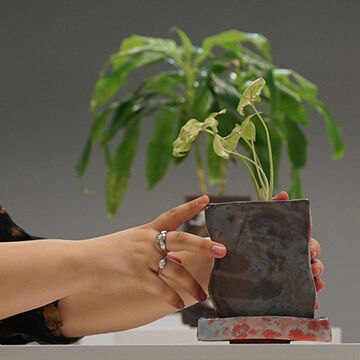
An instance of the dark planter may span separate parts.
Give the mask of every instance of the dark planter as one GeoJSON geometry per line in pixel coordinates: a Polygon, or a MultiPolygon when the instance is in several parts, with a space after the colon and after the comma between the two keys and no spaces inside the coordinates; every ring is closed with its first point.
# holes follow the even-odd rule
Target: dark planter
{"type": "MultiPolygon", "coordinates": [[[[183,323],[188,325],[192,327],[197,327],[198,323],[198,320],[200,317],[209,318],[216,316],[217,314],[214,308],[210,299],[203,302],[198,303],[181,311],[182,315],[182,319],[183,323]]],[[[204,211],[195,217],[184,224],[184,231],[203,237],[208,236],[208,231],[206,226],[205,215],[204,211]]],[[[234,201],[243,201],[250,200],[250,197],[246,196],[216,196],[210,195],[210,201],[213,203],[218,203],[234,201]]],[[[186,202],[190,201],[198,197],[200,195],[190,195],[185,198],[186,202]]]]}
{"type": "Polygon", "coordinates": [[[229,251],[223,259],[216,259],[211,275],[209,286],[209,292],[216,311],[216,317],[253,316],[261,316],[265,315],[313,318],[316,300],[316,293],[311,268],[309,249],[310,230],[311,226],[309,200],[292,200],[290,201],[253,201],[222,203],[218,204],[212,203],[208,205],[205,211],[207,228],[212,239],[225,245],[229,251]]]}

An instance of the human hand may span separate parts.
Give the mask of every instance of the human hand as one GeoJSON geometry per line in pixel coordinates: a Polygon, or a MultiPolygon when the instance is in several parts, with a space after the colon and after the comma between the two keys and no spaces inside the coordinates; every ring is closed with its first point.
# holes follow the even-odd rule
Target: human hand
{"type": "Polygon", "coordinates": [[[180,309],[184,307],[184,302],[176,290],[167,283],[164,279],[170,279],[189,293],[198,301],[203,301],[208,297],[199,284],[182,264],[180,259],[172,254],[181,251],[187,251],[217,258],[221,258],[226,255],[226,249],[224,245],[189,233],[175,231],[180,225],[202,211],[209,201],[209,197],[205,195],[201,197],[172,209],[164,213],[151,222],[144,225],[101,237],[84,241],[88,253],[92,262],[92,278],[90,287],[94,291],[108,291],[115,292],[124,286],[130,286],[147,292],[160,297],[175,308],[180,309]],[[168,230],[166,244],[167,250],[172,252],[168,257],[165,267],[158,275],[158,263],[165,255],[156,242],[156,235],[163,230],[168,230]]]}
{"type": "MultiPolygon", "coordinates": [[[[310,248],[311,264],[312,272],[314,279],[316,290],[318,292],[325,288],[325,284],[319,277],[323,274],[324,270],[324,266],[322,262],[317,258],[319,256],[321,249],[319,242],[311,237],[310,242],[310,248]]],[[[281,191],[277,196],[272,199],[274,200],[289,200],[289,197],[286,191],[281,191]]],[[[316,309],[319,309],[319,304],[320,303],[316,302],[316,309]]]]}

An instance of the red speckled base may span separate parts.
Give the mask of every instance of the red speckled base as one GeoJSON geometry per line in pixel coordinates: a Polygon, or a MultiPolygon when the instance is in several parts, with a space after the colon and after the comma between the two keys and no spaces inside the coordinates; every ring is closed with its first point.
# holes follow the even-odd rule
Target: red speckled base
{"type": "Polygon", "coordinates": [[[287,341],[313,341],[330,342],[332,338],[330,324],[328,318],[315,318],[317,319],[277,316],[257,316],[253,317],[243,317],[213,318],[209,319],[203,318],[199,319],[197,338],[201,341],[228,341],[239,343],[244,342],[255,343],[259,341],[276,342],[280,340],[287,341]]]}

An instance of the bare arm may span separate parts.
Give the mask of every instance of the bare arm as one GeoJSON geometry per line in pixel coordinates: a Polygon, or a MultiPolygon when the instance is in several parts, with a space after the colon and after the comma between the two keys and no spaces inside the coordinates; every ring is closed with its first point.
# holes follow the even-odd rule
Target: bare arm
{"type": "Polygon", "coordinates": [[[89,288],[89,274],[83,252],[81,252],[80,241],[58,240],[35,240],[31,241],[9,242],[0,243],[0,319],[4,318],[42,306],[63,297],[78,293],[89,288]]]}

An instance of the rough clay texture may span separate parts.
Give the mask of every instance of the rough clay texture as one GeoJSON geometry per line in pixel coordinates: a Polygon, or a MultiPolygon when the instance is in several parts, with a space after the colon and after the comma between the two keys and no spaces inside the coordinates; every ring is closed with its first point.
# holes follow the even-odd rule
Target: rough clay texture
{"type": "Polygon", "coordinates": [[[203,341],[221,341],[228,340],[232,341],[237,340],[243,341],[250,340],[261,340],[265,341],[272,340],[305,341],[315,341],[330,342],[332,338],[330,323],[327,318],[310,319],[306,318],[288,317],[277,316],[263,317],[239,317],[210,319],[200,318],[198,325],[197,339],[203,341]]]}
{"type": "Polygon", "coordinates": [[[210,279],[209,290],[211,298],[218,312],[218,317],[255,316],[283,316],[309,318],[314,318],[316,294],[311,268],[309,253],[309,245],[311,221],[308,200],[293,200],[289,201],[271,201],[236,202],[217,204],[209,204],[206,210],[206,221],[208,230],[212,240],[225,244],[229,253],[222,259],[216,259],[214,265],[210,279]]]}

